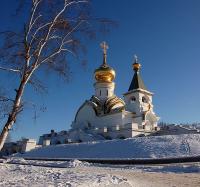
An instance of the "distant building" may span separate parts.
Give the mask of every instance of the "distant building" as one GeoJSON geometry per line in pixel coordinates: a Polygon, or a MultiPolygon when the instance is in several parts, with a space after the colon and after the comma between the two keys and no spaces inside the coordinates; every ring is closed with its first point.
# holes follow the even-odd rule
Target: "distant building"
{"type": "Polygon", "coordinates": [[[22,140],[15,142],[11,142],[5,143],[3,148],[0,153],[1,156],[6,156],[16,153],[23,153],[31,150],[37,148],[35,147],[39,147],[40,146],[36,145],[36,140],[32,139],[22,139],[22,140]]]}
{"type": "Polygon", "coordinates": [[[182,126],[184,125],[172,124],[167,124],[169,125],[165,125],[161,126],[159,131],[154,133],[154,135],[160,135],[158,136],[167,135],[172,135],[187,134],[200,134],[200,129],[197,129],[193,127],[190,125],[182,126]]]}

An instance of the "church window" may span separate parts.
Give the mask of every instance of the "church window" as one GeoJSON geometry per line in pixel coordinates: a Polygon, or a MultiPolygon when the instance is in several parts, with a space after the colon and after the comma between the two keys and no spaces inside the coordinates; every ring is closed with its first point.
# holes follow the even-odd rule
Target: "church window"
{"type": "Polygon", "coordinates": [[[101,95],[101,89],[100,91],[100,97],[101,95]]]}
{"type": "Polygon", "coordinates": [[[134,96],[130,98],[130,103],[135,103],[136,99],[134,96]]]}
{"type": "Polygon", "coordinates": [[[62,143],[58,140],[57,142],[56,140],[56,144],[60,144],[62,143]]]}
{"type": "Polygon", "coordinates": [[[90,122],[88,122],[88,128],[91,128],[92,126],[90,122]]]}
{"type": "Polygon", "coordinates": [[[16,153],[18,152],[14,149],[13,148],[12,153],[16,153]]]}
{"type": "Polygon", "coordinates": [[[147,101],[146,97],[143,96],[142,98],[142,102],[147,103],[147,101]]]}
{"type": "Polygon", "coordinates": [[[119,131],[120,130],[120,126],[118,125],[116,125],[116,131],[119,131]]]}
{"type": "Polygon", "coordinates": [[[113,139],[109,136],[105,136],[105,139],[107,140],[111,140],[113,139]]]}
{"type": "Polygon", "coordinates": [[[145,119],[145,114],[143,112],[142,117],[143,122],[145,119]]]}
{"type": "Polygon", "coordinates": [[[107,97],[108,95],[108,89],[107,91],[107,97]]]}

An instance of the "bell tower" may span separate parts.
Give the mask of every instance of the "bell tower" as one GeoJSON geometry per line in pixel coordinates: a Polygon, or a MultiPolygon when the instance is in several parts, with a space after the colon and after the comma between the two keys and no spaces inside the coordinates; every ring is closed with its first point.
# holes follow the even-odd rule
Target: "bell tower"
{"type": "Polygon", "coordinates": [[[134,73],[134,74],[130,85],[127,93],[124,94],[124,98],[126,105],[126,110],[132,112],[136,114],[136,116],[140,116],[144,114],[144,113],[148,111],[153,110],[152,99],[152,97],[153,93],[149,92],[144,84],[144,83],[140,75],[141,64],[140,64],[137,56],[135,54],[134,59],[133,67],[134,73]]]}

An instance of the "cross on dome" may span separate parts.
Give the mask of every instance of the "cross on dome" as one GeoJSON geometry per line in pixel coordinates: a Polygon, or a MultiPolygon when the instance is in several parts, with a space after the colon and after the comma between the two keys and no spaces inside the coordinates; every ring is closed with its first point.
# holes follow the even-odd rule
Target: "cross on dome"
{"type": "Polygon", "coordinates": [[[102,47],[103,53],[103,62],[101,66],[95,70],[94,75],[95,73],[95,79],[98,81],[96,82],[111,83],[115,78],[115,73],[114,69],[110,67],[107,63],[107,52],[108,46],[104,40],[100,45],[101,49],[102,47]]]}
{"type": "Polygon", "coordinates": [[[103,62],[102,66],[105,67],[109,66],[107,64],[107,52],[108,46],[104,40],[100,45],[101,49],[102,47],[103,53],[103,62]]]}
{"type": "Polygon", "coordinates": [[[141,64],[139,63],[138,56],[136,55],[134,55],[134,59],[133,68],[137,73],[141,67],[141,64]]]}
{"type": "Polygon", "coordinates": [[[134,63],[138,63],[138,57],[135,53],[134,58],[134,63]]]}
{"type": "Polygon", "coordinates": [[[100,45],[103,50],[103,52],[106,56],[107,53],[107,50],[109,47],[104,40],[100,45]]]}

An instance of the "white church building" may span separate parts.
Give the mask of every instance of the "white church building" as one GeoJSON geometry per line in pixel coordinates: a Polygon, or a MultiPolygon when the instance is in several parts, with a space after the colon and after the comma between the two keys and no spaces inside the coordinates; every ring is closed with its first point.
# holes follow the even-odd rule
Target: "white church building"
{"type": "Polygon", "coordinates": [[[49,134],[44,135],[40,137],[39,144],[43,145],[64,143],[79,142],[99,140],[107,139],[128,138],[137,136],[148,135],[158,130],[157,124],[159,117],[154,113],[152,101],[153,93],[147,90],[140,75],[141,66],[136,55],[135,57],[133,65],[134,74],[128,90],[127,92],[123,94],[124,98],[120,98],[115,95],[115,76],[116,74],[114,69],[107,64],[107,51],[108,47],[104,41],[101,45],[103,52],[103,62],[101,66],[94,71],[94,76],[95,80],[94,85],[94,93],[89,100],[87,100],[81,105],[76,114],[69,131],[63,131],[59,133],[52,132],[49,134]]]}

